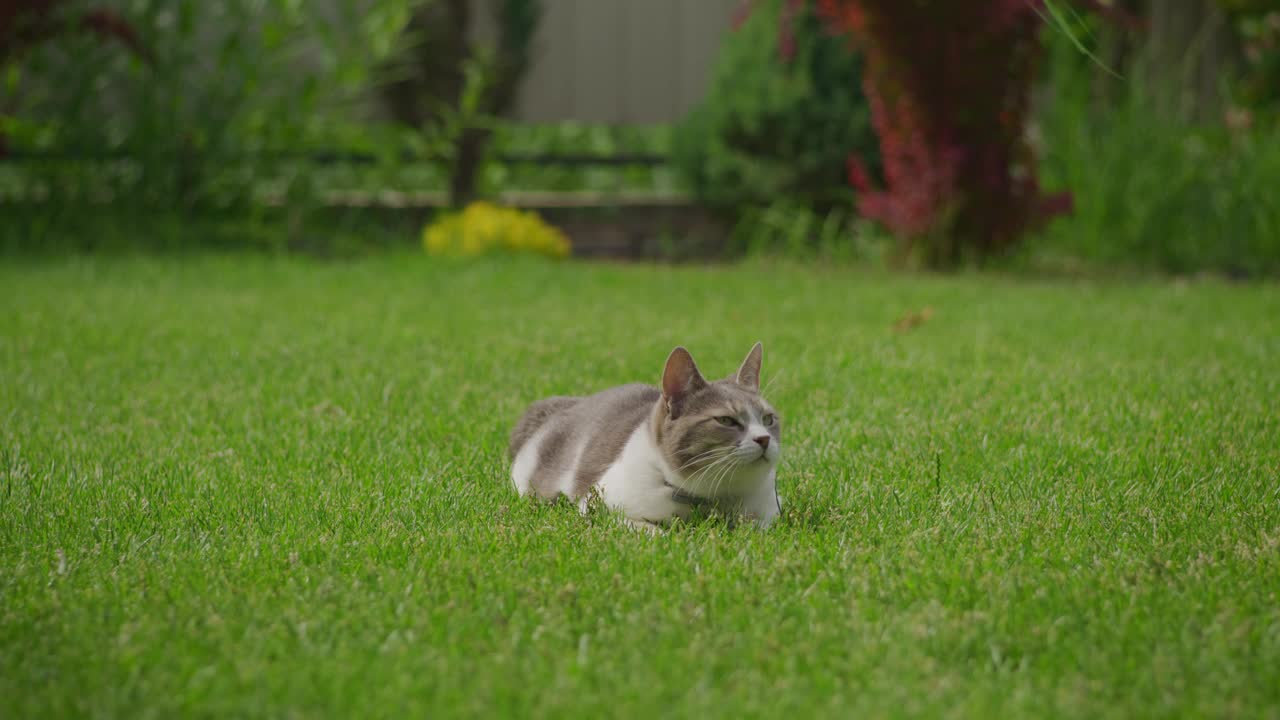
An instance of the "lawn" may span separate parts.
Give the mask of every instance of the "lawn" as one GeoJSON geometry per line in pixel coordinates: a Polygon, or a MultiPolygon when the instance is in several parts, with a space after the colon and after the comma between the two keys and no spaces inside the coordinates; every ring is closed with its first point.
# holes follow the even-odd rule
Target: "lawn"
{"type": "Polygon", "coordinates": [[[311,717],[893,716],[1014,717],[1280,716],[1280,286],[1172,281],[1071,281],[979,275],[913,277],[787,267],[670,268],[507,262],[448,264],[397,255],[348,263],[240,257],[5,262],[0,277],[0,718],[232,716],[311,717]],[[607,516],[516,499],[506,474],[505,435],[525,403],[551,393],[586,393],[626,381],[655,381],[672,345],[688,345],[707,374],[729,374],[756,339],[764,340],[767,393],[784,417],[781,520],[767,532],[703,522],[654,537],[622,529],[607,516]],[[892,329],[900,316],[929,307],[933,317],[905,333],[892,329]]]}

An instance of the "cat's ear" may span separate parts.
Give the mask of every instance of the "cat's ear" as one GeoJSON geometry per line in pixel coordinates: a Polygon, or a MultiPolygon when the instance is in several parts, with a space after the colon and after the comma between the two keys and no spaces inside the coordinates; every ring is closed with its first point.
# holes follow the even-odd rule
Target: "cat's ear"
{"type": "Polygon", "coordinates": [[[739,368],[735,377],[735,382],[754,391],[759,392],[763,350],[761,342],[757,342],[750,351],[739,368]]]}
{"type": "Polygon", "coordinates": [[[706,386],[706,382],[700,373],[690,353],[683,347],[676,347],[667,358],[662,377],[662,394],[669,414],[673,419],[680,414],[684,400],[690,395],[706,386]]]}

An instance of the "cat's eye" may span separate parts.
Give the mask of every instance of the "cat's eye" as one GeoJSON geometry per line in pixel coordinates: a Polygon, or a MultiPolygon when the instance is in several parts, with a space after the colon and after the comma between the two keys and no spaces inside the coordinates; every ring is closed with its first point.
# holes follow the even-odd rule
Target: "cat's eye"
{"type": "Polygon", "coordinates": [[[766,414],[762,417],[762,422],[765,427],[772,427],[775,421],[775,416],[770,413],[766,414]]]}
{"type": "Polygon", "coordinates": [[[719,416],[715,420],[724,427],[741,427],[740,421],[730,416],[719,416]]]}

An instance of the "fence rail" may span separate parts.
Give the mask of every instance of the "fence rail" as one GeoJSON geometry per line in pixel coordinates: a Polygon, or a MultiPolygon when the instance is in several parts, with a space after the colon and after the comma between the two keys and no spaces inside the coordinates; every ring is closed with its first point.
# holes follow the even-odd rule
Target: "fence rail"
{"type": "MultiPolygon", "coordinates": [[[[536,165],[558,167],[607,167],[611,166],[656,167],[667,165],[670,160],[666,155],[655,153],[619,153],[601,154],[579,153],[503,153],[494,153],[494,162],[506,165],[536,165]]],[[[321,165],[371,165],[385,162],[386,156],[373,153],[338,151],[266,151],[223,154],[219,154],[219,159],[246,161],[309,162],[321,165]]],[[[10,149],[0,156],[0,163],[18,165],[52,161],[94,163],[137,159],[141,155],[127,151],[77,150],[32,150],[10,149]]],[[[440,163],[444,158],[407,152],[398,154],[396,161],[406,163],[440,163]]],[[[176,152],[149,153],[144,157],[180,161],[194,156],[176,152]]]]}

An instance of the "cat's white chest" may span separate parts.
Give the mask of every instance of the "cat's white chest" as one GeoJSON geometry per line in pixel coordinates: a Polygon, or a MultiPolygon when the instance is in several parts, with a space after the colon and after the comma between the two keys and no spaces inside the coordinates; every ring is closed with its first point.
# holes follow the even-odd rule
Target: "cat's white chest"
{"type": "Polygon", "coordinates": [[[603,474],[597,486],[602,499],[609,507],[620,511],[633,521],[660,524],[680,513],[681,505],[673,500],[671,491],[666,482],[666,462],[651,441],[646,427],[642,425],[633,432],[619,457],[603,474]]]}

